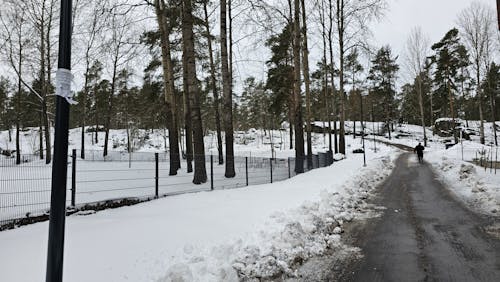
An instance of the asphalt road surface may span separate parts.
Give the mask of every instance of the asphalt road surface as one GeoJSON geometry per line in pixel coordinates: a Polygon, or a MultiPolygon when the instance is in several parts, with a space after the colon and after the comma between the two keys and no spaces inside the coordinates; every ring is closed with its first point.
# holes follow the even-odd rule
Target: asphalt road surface
{"type": "Polygon", "coordinates": [[[356,237],[354,244],[362,248],[364,258],[356,262],[343,272],[341,281],[500,281],[500,241],[483,230],[496,220],[475,214],[453,198],[442,184],[436,179],[428,164],[418,164],[412,154],[403,154],[396,162],[396,166],[393,172],[380,188],[380,204],[387,208],[379,219],[370,221],[356,237]]]}

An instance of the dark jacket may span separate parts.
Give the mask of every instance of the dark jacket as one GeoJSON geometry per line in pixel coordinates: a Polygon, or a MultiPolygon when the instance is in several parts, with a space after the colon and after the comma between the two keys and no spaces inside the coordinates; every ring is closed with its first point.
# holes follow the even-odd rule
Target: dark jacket
{"type": "Polygon", "coordinates": [[[417,145],[414,149],[414,153],[415,152],[419,155],[423,155],[423,151],[425,150],[425,147],[421,145],[417,145]]]}

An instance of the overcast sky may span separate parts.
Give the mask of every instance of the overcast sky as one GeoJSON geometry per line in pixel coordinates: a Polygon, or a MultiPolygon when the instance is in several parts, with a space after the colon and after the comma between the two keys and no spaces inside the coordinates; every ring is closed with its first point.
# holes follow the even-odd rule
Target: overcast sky
{"type": "MultiPolygon", "coordinates": [[[[374,37],[371,41],[375,47],[380,47],[384,45],[390,45],[395,55],[399,55],[400,58],[398,62],[401,66],[403,61],[405,46],[408,35],[413,27],[420,26],[429,39],[430,44],[438,42],[445,34],[449,30],[454,27],[457,27],[456,20],[459,13],[473,2],[473,0],[387,0],[389,5],[388,9],[384,18],[379,23],[375,22],[371,24],[374,37]]],[[[257,79],[265,80],[267,76],[267,67],[264,62],[269,59],[270,54],[268,48],[262,47],[255,49],[236,46],[235,50],[236,64],[236,93],[240,93],[241,89],[241,81],[251,75],[257,77],[257,79]],[[240,64],[238,60],[244,61],[240,64]]],[[[322,43],[317,31],[309,30],[312,33],[310,39],[310,58],[312,62],[310,66],[312,70],[316,69],[316,62],[321,59],[322,53],[322,43]]],[[[406,82],[405,69],[402,65],[399,79],[399,84],[406,82]]],[[[496,9],[496,0],[476,0],[487,4],[496,9]]],[[[368,61],[365,59],[364,65],[368,68],[368,61]]],[[[310,11],[312,14],[316,11],[310,11]]],[[[314,21],[311,17],[310,21],[314,21]]]]}
{"type": "MultiPolygon", "coordinates": [[[[440,40],[449,29],[456,26],[456,20],[459,12],[466,8],[474,1],[480,1],[496,9],[496,0],[387,0],[389,5],[386,15],[379,23],[372,23],[372,28],[374,35],[372,42],[377,47],[389,44],[393,49],[394,54],[404,58],[404,51],[407,38],[412,28],[419,25],[428,36],[431,44],[440,40]]],[[[264,81],[267,77],[267,67],[265,63],[270,56],[269,48],[264,46],[264,40],[260,40],[256,45],[250,41],[245,44],[235,44],[234,53],[236,94],[241,94],[241,82],[249,76],[254,76],[258,79],[264,81]]],[[[316,62],[322,57],[322,43],[317,29],[312,22],[315,16],[311,15],[310,22],[311,33],[309,46],[311,53],[311,71],[316,70],[316,62]]],[[[78,89],[81,75],[78,66],[74,66],[76,78],[76,86],[78,89]]],[[[235,39],[245,36],[244,31],[235,30],[235,39]]],[[[405,81],[404,68],[401,68],[400,83],[405,81]]],[[[218,26],[214,23],[214,32],[218,33],[218,26]]],[[[139,68],[137,74],[142,76],[142,68],[139,68]]],[[[0,66],[0,75],[5,68],[0,66]]],[[[315,10],[309,13],[317,13],[315,10]]],[[[402,65],[402,59],[398,63],[402,65]]],[[[367,61],[362,64],[367,65],[367,61]]]]}
{"type": "MultiPolygon", "coordinates": [[[[374,35],[374,39],[377,45],[383,45],[388,44],[392,46],[395,54],[403,55],[407,38],[411,29],[416,26],[420,26],[424,33],[428,35],[431,44],[438,42],[450,28],[457,27],[456,21],[457,15],[471,4],[474,0],[388,0],[390,6],[386,16],[380,23],[374,24],[373,29],[374,35]]],[[[492,7],[496,7],[496,0],[476,0],[485,3],[492,7]]]]}

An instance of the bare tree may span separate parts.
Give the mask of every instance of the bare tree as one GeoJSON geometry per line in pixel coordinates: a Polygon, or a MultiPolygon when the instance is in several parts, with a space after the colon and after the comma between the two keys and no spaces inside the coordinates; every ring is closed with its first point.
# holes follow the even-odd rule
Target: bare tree
{"type": "Polygon", "coordinates": [[[344,79],[345,55],[350,49],[360,45],[365,46],[361,43],[367,39],[370,31],[368,24],[374,19],[380,17],[386,4],[386,0],[336,0],[336,5],[335,22],[336,24],[339,47],[339,91],[340,95],[339,116],[340,121],[339,136],[339,152],[345,155],[345,130],[344,126],[345,120],[345,102],[344,79]]]}
{"type": "MultiPolygon", "coordinates": [[[[327,67],[328,63],[327,56],[327,35],[326,19],[325,10],[326,12],[324,0],[318,0],[316,4],[317,5],[317,9],[319,13],[319,20],[321,28],[321,32],[323,45],[323,58],[322,56],[324,66],[323,75],[323,96],[325,101],[324,114],[324,118],[328,120],[328,127],[324,126],[323,131],[325,135],[325,129],[329,130],[328,131],[328,139],[329,155],[333,152],[332,146],[331,125],[331,119],[330,100],[328,86],[328,74],[327,67]]],[[[331,40],[331,36],[328,36],[329,37],[331,40]]]]}
{"type": "Polygon", "coordinates": [[[133,42],[135,35],[132,27],[134,22],[128,10],[124,12],[120,11],[120,7],[119,3],[114,3],[109,12],[108,16],[110,17],[109,30],[109,35],[105,44],[106,54],[110,56],[109,61],[111,68],[111,85],[107,103],[107,110],[105,122],[105,135],[103,156],[106,157],[108,154],[109,133],[111,126],[111,119],[113,114],[114,104],[114,100],[117,84],[117,78],[119,70],[128,64],[132,60],[136,54],[137,48],[138,45],[133,42]]]}
{"type": "Polygon", "coordinates": [[[334,120],[333,118],[334,123],[333,127],[334,133],[334,152],[337,153],[339,152],[338,139],[337,122],[338,116],[337,109],[337,105],[335,99],[335,68],[333,52],[333,31],[334,15],[333,0],[328,0],[329,7],[328,20],[329,24],[328,31],[328,40],[329,58],[330,66],[329,68],[330,72],[331,88],[333,100],[331,106],[334,113],[334,120]]]}
{"type": "MultiPolygon", "coordinates": [[[[79,30],[81,33],[80,40],[83,41],[84,49],[83,51],[85,68],[83,89],[82,93],[81,114],[81,150],[80,157],[85,160],[85,131],[87,111],[86,113],[89,90],[89,78],[91,66],[98,54],[100,46],[101,32],[102,32],[106,22],[105,11],[107,5],[106,1],[99,1],[94,3],[88,2],[86,7],[87,9],[83,12],[86,16],[81,26],[79,26],[79,30]]],[[[96,125],[95,135],[97,140],[98,129],[96,125]]]]}
{"type": "Polygon", "coordinates": [[[234,160],[234,143],[232,118],[232,98],[231,77],[228,58],[227,35],[227,3],[225,0],[221,0],[220,5],[221,27],[220,25],[221,35],[221,54],[222,66],[223,96],[224,101],[223,105],[224,111],[223,117],[224,123],[226,147],[226,156],[225,177],[235,177],[234,160]]]}
{"type": "Polygon", "coordinates": [[[217,86],[216,75],[216,70],[213,55],[212,36],[210,30],[210,25],[208,11],[207,6],[207,2],[204,2],[203,5],[204,10],[205,22],[204,21],[206,32],[205,36],[207,39],[209,56],[210,72],[211,86],[214,98],[215,121],[216,127],[217,142],[218,154],[218,160],[219,164],[224,164],[223,154],[221,129],[220,112],[220,107],[219,94],[217,86]]]}
{"type": "Polygon", "coordinates": [[[423,103],[423,86],[422,77],[427,58],[427,54],[430,45],[427,37],[422,31],[420,27],[416,27],[412,29],[412,30],[407,40],[406,47],[406,63],[407,67],[411,74],[417,81],[417,89],[421,120],[421,124],[423,132],[424,142],[424,146],[427,146],[427,140],[425,124],[425,119],[423,103]]]}
{"type": "Polygon", "coordinates": [[[0,34],[4,36],[1,38],[5,45],[0,49],[2,54],[6,59],[11,69],[13,69],[17,77],[17,92],[13,97],[16,109],[15,113],[16,139],[16,164],[21,164],[20,130],[22,117],[20,112],[22,99],[23,84],[26,84],[23,79],[23,64],[27,47],[30,42],[31,32],[28,27],[26,10],[25,10],[23,5],[19,5],[16,1],[5,1],[3,4],[4,9],[0,12],[1,30],[0,34]]]}
{"type": "Polygon", "coordinates": [[[458,22],[460,29],[461,35],[472,58],[477,83],[476,87],[476,96],[479,105],[480,123],[480,142],[485,145],[484,124],[484,116],[482,102],[482,97],[483,95],[480,87],[480,83],[485,75],[491,59],[491,53],[487,51],[493,48],[494,29],[495,23],[493,9],[487,5],[477,1],[470,4],[470,6],[462,11],[458,17],[458,22]]]}
{"type": "MultiPolygon", "coordinates": [[[[38,91],[41,97],[40,104],[41,109],[40,114],[40,133],[41,133],[43,125],[44,131],[46,156],[45,159],[48,165],[51,161],[51,143],[50,126],[48,108],[48,97],[50,91],[51,75],[51,45],[51,32],[54,27],[53,23],[54,23],[56,0],[45,0],[37,1],[34,0],[26,2],[25,6],[29,20],[33,26],[35,33],[39,40],[37,42],[36,50],[39,56],[39,61],[35,63],[38,67],[37,76],[38,91]]],[[[43,143],[43,139],[40,134],[40,145],[43,143]]],[[[43,158],[42,150],[40,150],[41,157],[43,158]]]]}

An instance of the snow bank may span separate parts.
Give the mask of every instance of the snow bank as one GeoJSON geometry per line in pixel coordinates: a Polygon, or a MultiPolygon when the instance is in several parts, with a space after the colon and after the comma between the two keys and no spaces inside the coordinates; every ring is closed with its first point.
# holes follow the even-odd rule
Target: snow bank
{"type": "MultiPolygon", "coordinates": [[[[485,171],[483,167],[467,162],[461,160],[461,147],[457,145],[448,150],[435,151],[425,157],[433,166],[436,173],[454,195],[463,201],[469,206],[479,212],[495,216],[500,216],[500,171],[496,175],[488,169],[485,171]]],[[[464,150],[470,154],[472,148],[476,148],[478,145],[472,142],[464,142],[464,150]]]]}
{"type": "MultiPolygon", "coordinates": [[[[169,267],[166,274],[158,281],[237,281],[239,277],[245,280],[258,279],[275,279],[295,277],[298,266],[311,257],[321,255],[330,250],[341,253],[344,257],[346,252],[358,252],[359,249],[350,247],[343,244],[340,239],[343,231],[343,224],[359,217],[370,217],[369,206],[365,201],[371,194],[376,186],[392,171],[393,163],[388,156],[374,160],[372,166],[362,169],[343,185],[334,185],[321,191],[318,200],[307,201],[299,207],[286,211],[274,212],[257,233],[253,234],[252,238],[241,239],[225,244],[206,249],[200,252],[193,252],[193,248],[188,248],[181,258],[176,258],[169,267]]],[[[319,180],[319,186],[323,181],[319,180]]]]}
{"type": "MultiPolygon", "coordinates": [[[[389,173],[392,165],[391,159],[387,155],[396,156],[396,150],[381,145],[382,150],[376,154],[367,150],[368,167],[362,167],[362,155],[354,155],[329,167],[315,170],[282,182],[231,190],[224,190],[174,196],[128,207],[98,212],[94,214],[69,216],[67,220],[64,271],[64,281],[234,281],[241,277],[260,277],[293,276],[295,267],[308,258],[328,250],[345,255],[345,251],[357,251],[339,243],[343,224],[357,217],[372,216],[364,210],[368,207],[364,200],[370,195],[375,185],[389,173]]],[[[43,222],[0,233],[0,272],[2,281],[41,281],[45,274],[48,222],[43,222]]]]}

